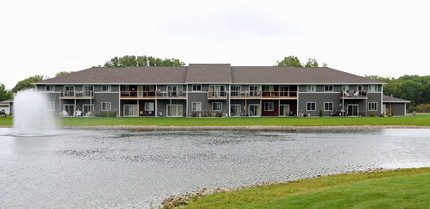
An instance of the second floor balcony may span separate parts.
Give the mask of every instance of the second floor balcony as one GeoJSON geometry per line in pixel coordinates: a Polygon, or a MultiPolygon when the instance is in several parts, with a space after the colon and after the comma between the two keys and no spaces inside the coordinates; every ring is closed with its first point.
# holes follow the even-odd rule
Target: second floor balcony
{"type": "Polygon", "coordinates": [[[231,98],[234,99],[297,99],[297,91],[249,91],[245,90],[247,91],[231,91],[231,98]]]}
{"type": "Polygon", "coordinates": [[[186,92],[180,91],[121,91],[120,94],[120,98],[123,99],[172,99],[185,99],[186,97],[186,92]]]}
{"type": "Polygon", "coordinates": [[[207,94],[207,98],[210,100],[223,100],[227,99],[227,97],[228,93],[224,91],[208,91],[207,94]]]}
{"type": "Polygon", "coordinates": [[[65,90],[61,90],[59,93],[59,99],[94,99],[94,93],[92,90],[86,91],[81,91],[65,90]]]}
{"type": "Polygon", "coordinates": [[[368,99],[367,92],[368,91],[354,91],[350,90],[352,91],[341,91],[341,94],[340,99],[368,99]]]}

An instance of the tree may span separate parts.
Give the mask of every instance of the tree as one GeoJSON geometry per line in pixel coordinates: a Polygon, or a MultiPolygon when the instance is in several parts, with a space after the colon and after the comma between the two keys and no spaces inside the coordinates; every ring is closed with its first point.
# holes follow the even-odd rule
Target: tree
{"type": "MultiPolygon", "coordinates": [[[[298,58],[294,56],[287,56],[289,57],[285,57],[283,60],[279,61],[279,59],[276,63],[276,66],[282,66],[299,67],[319,67],[319,65],[316,59],[312,58],[309,58],[306,64],[302,64],[298,58]]],[[[329,66],[325,63],[324,62],[323,67],[327,67],[329,66]]]]}
{"type": "Polygon", "coordinates": [[[40,75],[36,75],[31,77],[30,77],[26,79],[19,81],[12,90],[13,93],[15,93],[19,91],[21,91],[26,89],[35,88],[35,85],[31,84],[40,81],[44,79],[44,76],[40,75]]]}
{"type": "Polygon", "coordinates": [[[11,99],[12,99],[13,95],[12,92],[5,89],[5,85],[1,83],[0,84],[0,101],[11,99]]]}
{"type": "Polygon", "coordinates": [[[69,74],[73,72],[74,71],[62,71],[57,73],[56,73],[55,77],[57,77],[69,74]]]}
{"type": "Polygon", "coordinates": [[[163,59],[157,58],[150,56],[136,56],[132,55],[132,56],[127,55],[123,57],[116,57],[112,58],[103,65],[103,67],[117,67],[138,66],[183,66],[186,64],[178,59],[172,58],[167,58],[163,59]]]}
{"type": "Polygon", "coordinates": [[[306,64],[305,63],[305,67],[318,67],[318,63],[316,59],[312,58],[309,58],[306,64]]]}
{"type": "Polygon", "coordinates": [[[286,57],[282,60],[281,61],[277,61],[277,66],[284,66],[299,67],[303,67],[303,66],[300,62],[300,61],[297,57],[293,56],[290,56],[286,57]]]}
{"type": "Polygon", "coordinates": [[[414,105],[420,104],[424,101],[423,100],[422,94],[424,90],[424,86],[420,83],[415,81],[409,80],[406,81],[400,84],[400,97],[404,99],[410,100],[413,106],[414,105]]]}

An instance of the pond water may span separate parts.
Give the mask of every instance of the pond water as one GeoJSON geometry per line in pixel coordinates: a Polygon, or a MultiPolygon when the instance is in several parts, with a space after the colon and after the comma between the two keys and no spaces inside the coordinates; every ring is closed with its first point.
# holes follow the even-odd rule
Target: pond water
{"type": "Polygon", "coordinates": [[[401,168],[430,166],[430,129],[395,129],[307,130],[283,132],[253,131],[140,131],[118,130],[61,130],[61,134],[55,136],[39,137],[16,137],[7,135],[13,130],[2,128],[0,132],[0,208],[66,208],[149,207],[151,203],[156,206],[169,195],[190,192],[202,188],[233,187],[265,182],[283,181],[360,169],[377,168],[401,168]]]}

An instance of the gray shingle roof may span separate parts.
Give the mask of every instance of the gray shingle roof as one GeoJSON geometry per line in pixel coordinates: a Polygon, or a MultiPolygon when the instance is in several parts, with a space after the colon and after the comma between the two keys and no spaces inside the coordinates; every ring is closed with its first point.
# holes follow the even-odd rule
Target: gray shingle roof
{"type": "Polygon", "coordinates": [[[78,84],[80,83],[85,84],[106,84],[113,83],[117,84],[128,83],[132,84],[145,83],[157,84],[158,83],[185,83],[186,67],[126,67],[124,68],[92,68],[49,79],[38,82],[35,84],[59,84],[63,83],[78,84]]]}
{"type": "Polygon", "coordinates": [[[232,81],[231,68],[230,64],[190,64],[188,68],[186,79],[187,84],[188,83],[231,83],[232,81]]]}
{"type": "Polygon", "coordinates": [[[322,84],[326,83],[335,84],[363,83],[370,84],[384,84],[381,82],[377,81],[345,72],[325,67],[317,68],[308,68],[286,67],[232,67],[232,71],[233,83],[275,83],[308,84],[322,84]]]}
{"type": "Polygon", "coordinates": [[[409,100],[399,99],[401,98],[392,97],[384,95],[383,98],[383,102],[386,103],[410,103],[410,101],[409,100]]]}
{"type": "Polygon", "coordinates": [[[202,83],[231,83],[250,84],[254,83],[267,84],[323,84],[327,83],[334,84],[383,84],[383,82],[377,81],[326,67],[318,68],[306,68],[262,66],[232,67],[228,64],[191,64],[187,67],[136,67],[114,68],[92,68],[53,78],[37,82],[35,84],[145,84],[159,84],[202,83]]]}

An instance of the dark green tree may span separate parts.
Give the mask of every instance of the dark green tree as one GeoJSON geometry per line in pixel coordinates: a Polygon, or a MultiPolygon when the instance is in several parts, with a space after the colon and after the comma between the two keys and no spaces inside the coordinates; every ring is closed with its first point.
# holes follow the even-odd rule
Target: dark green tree
{"type": "Polygon", "coordinates": [[[299,67],[303,67],[303,66],[300,62],[300,61],[297,57],[293,56],[290,56],[286,57],[282,60],[281,61],[277,61],[277,66],[282,66],[299,67]]]}
{"type": "Polygon", "coordinates": [[[57,73],[56,73],[55,77],[57,77],[69,74],[73,72],[74,71],[62,71],[57,73]]]}
{"type": "Polygon", "coordinates": [[[19,81],[12,90],[13,93],[27,89],[34,88],[35,86],[35,85],[31,83],[34,83],[40,81],[44,79],[44,76],[40,75],[37,75],[30,77],[26,79],[19,81]]]}
{"type": "Polygon", "coordinates": [[[399,89],[400,93],[400,97],[404,99],[410,100],[413,106],[414,105],[420,104],[424,101],[423,100],[422,94],[424,90],[424,86],[420,83],[412,80],[408,80],[400,84],[399,89]]]}
{"type": "Polygon", "coordinates": [[[306,64],[305,63],[305,67],[319,67],[318,64],[317,60],[313,58],[309,58],[306,64]]]}
{"type": "Polygon", "coordinates": [[[12,99],[13,95],[13,93],[12,92],[5,89],[5,85],[1,83],[0,84],[0,101],[11,99],[12,99]]]}
{"type": "Polygon", "coordinates": [[[178,59],[172,58],[167,58],[163,59],[157,58],[150,56],[136,56],[132,55],[132,56],[127,55],[123,57],[115,57],[105,63],[103,67],[117,67],[138,66],[183,66],[186,64],[178,59]]]}

